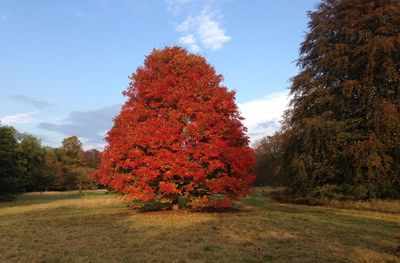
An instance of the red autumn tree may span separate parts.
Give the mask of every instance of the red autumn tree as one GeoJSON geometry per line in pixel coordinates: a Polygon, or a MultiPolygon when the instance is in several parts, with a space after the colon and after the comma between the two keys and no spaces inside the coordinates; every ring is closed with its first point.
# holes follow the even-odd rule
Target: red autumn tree
{"type": "Polygon", "coordinates": [[[213,67],[201,56],[188,53],[180,47],[173,47],[153,51],[146,59],[143,66],[138,68],[131,78],[131,82],[124,94],[128,98],[107,137],[108,146],[104,149],[102,165],[94,176],[98,182],[122,193],[142,205],[154,201],[170,204],[176,204],[179,196],[185,196],[191,207],[229,206],[231,200],[247,194],[254,179],[251,170],[254,164],[252,149],[248,147],[249,139],[244,135],[245,129],[241,122],[242,118],[235,103],[235,91],[229,91],[222,84],[223,77],[217,74],[213,67]],[[216,195],[220,198],[210,198],[216,195]]]}

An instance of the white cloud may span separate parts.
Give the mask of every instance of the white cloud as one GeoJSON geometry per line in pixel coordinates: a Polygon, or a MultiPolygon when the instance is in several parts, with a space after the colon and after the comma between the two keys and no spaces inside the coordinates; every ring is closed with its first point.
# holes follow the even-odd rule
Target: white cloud
{"type": "Polygon", "coordinates": [[[83,147],[84,150],[97,149],[95,150],[103,151],[107,144],[108,143],[86,143],[88,144],[84,144],[83,147]]]}
{"type": "Polygon", "coordinates": [[[183,38],[188,38],[190,35],[190,43],[182,43],[189,48],[196,47],[200,52],[200,47],[196,40],[197,39],[199,40],[203,47],[214,51],[220,49],[227,42],[232,38],[226,34],[224,29],[222,29],[220,22],[223,16],[218,16],[214,15],[210,12],[205,9],[204,8],[200,15],[194,17],[190,15],[182,22],[176,26],[176,31],[185,33],[186,35],[180,38],[180,43],[183,38]]]}
{"type": "Polygon", "coordinates": [[[284,112],[287,109],[289,102],[288,92],[280,92],[271,94],[261,99],[246,102],[237,104],[242,115],[246,119],[242,122],[249,129],[247,134],[250,138],[252,144],[263,137],[268,135],[272,135],[275,131],[279,129],[282,116],[284,112]]]}
{"type": "Polygon", "coordinates": [[[186,18],[175,26],[176,31],[185,34],[179,38],[179,42],[190,49],[192,51],[197,52],[202,49],[209,49],[214,51],[222,48],[224,44],[231,40],[231,36],[227,35],[221,24],[223,18],[218,9],[214,6],[212,1],[197,2],[190,0],[166,0],[167,9],[174,14],[177,15],[177,10],[186,10],[186,18]],[[200,12],[196,11],[198,10],[203,10],[200,12]]]}
{"type": "Polygon", "coordinates": [[[226,35],[224,30],[220,27],[220,22],[218,19],[214,18],[207,12],[203,12],[198,18],[198,24],[197,33],[203,45],[207,48],[212,50],[216,50],[220,49],[223,45],[231,39],[231,37],[226,35]]]}
{"type": "Polygon", "coordinates": [[[196,41],[193,35],[191,34],[190,34],[180,37],[179,42],[180,43],[188,47],[190,51],[196,53],[200,51],[200,48],[196,42],[196,41]]]}
{"type": "Polygon", "coordinates": [[[11,115],[0,117],[0,122],[3,124],[8,125],[23,124],[30,123],[36,121],[33,117],[31,116],[37,112],[29,112],[27,113],[19,113],[11,115]]]}
{"type": "Polygon", "coordinates": [[[1,15],[0,17],[0,21],[1,20],[5,21],[8,20],[9,16],[5,15],[1,15]]]}
{"type": "Polygon", "coordinates": [[[195,19],[191,16],[187,16],[186,19],[176,26],[176,30],[179,32],[184,32],[188,31],[193,30],[193,29],[195,25],[195,19]]]}
{"type": "Polygon", "coordinates": [[[83,137],[78,137],[78,139],[82,142],[84,151],[85,150],[96,149],[100,151],[104,150],[107,144],[104,140],[104,142],[100,142],[96,143],[91,142],[91,139],[83,137]]]}

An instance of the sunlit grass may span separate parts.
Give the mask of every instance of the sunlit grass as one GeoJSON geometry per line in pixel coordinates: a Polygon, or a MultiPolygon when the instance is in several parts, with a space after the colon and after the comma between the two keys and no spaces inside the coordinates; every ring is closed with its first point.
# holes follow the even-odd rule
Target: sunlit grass
{"type": "Polygon", "coordinates": [[[400,200],[370,200],[366,201],[331,201],[326,205],[334,207],[351,209],[364,210],[383,212],[387,213],[391,213],[400,214],[400,200]]]}
{"type": "Polygon", "coordinates": [[[306,206],[278,203],[269,198],[267,189],[256,189],[253,194],[237,204],[240,208],[240,212],[224,213],[206,213],[183,211],[169,211],[142,213],[129,209],[118,195],[106,194],[100,191],[92,191],[82,195],[76,192],[37,194],[26,194],[21,196],[14,202],[0,204],[0,262],[7,262],[251,262],[399,262],[400,230],[400,214],[391,208],[391,203],[380,203],[385,210],[359,206],[348,209],[338,204],[334,206],[306,206]]]}

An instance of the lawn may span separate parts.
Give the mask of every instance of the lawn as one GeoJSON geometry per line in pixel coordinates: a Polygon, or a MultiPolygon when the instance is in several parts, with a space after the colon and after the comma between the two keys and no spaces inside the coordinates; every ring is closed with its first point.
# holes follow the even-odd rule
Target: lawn
{"type": "Polygon", "coordinates": [[[118,195],[107,194],[103,191],[92,191],[80,196],[78,192],[52,193],[34,193],[21,195],[16,201],[0,204],[0,262],[7,262],[400,262],[400,219],[399,202],[385,203],[382,209],[378,209],[379,204],[366,205],[354,204],[332,204],[326,207],[318,206],[305,206],[279,203],[269,198],[267,189],[256,188],[250,196],[239,203],[240,211],[228,213],[206,213],[183,211],[170,211],[141,213],[128,208],[118,195]]]}

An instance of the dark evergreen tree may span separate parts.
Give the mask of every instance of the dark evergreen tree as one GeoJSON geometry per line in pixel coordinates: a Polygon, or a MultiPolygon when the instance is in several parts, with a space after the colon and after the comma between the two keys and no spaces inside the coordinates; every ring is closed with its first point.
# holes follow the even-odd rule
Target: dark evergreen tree
{"type": "Polygon", "coordinates": [[[400,2],[393,0],[324,0],[317,7],[316,11],[310,13],[309,31],[301,46],[298,64],[301,70],[299,74],[293,78],[291,93],[293,97],[291,110],[286,119],[288,140],[285,145],[285,156],[284,171],[292,194],[312,196],[318,198],[343,198],[354,197],[358,199],[400,197],[400,6],[400,2]]]}
{"type": "Polygon", "coordinates": [[[42,147],[39,139],[32,135],[26,134],[20,135],[21,140],[17,148],[20,171],[18,183],[21,191],[26,192],[37,191],[41,191],[45,190],[49,179],[47,175],[44,172],[44,163],[45,151],[42,147]]]}
{"type": "Polygon", "coordinates": [[[7,199],[11,196],[19,191],[17,183],[18,171],[17,147],[16,132],[14,128],[0,125],[0,200],[7,199]]]}

